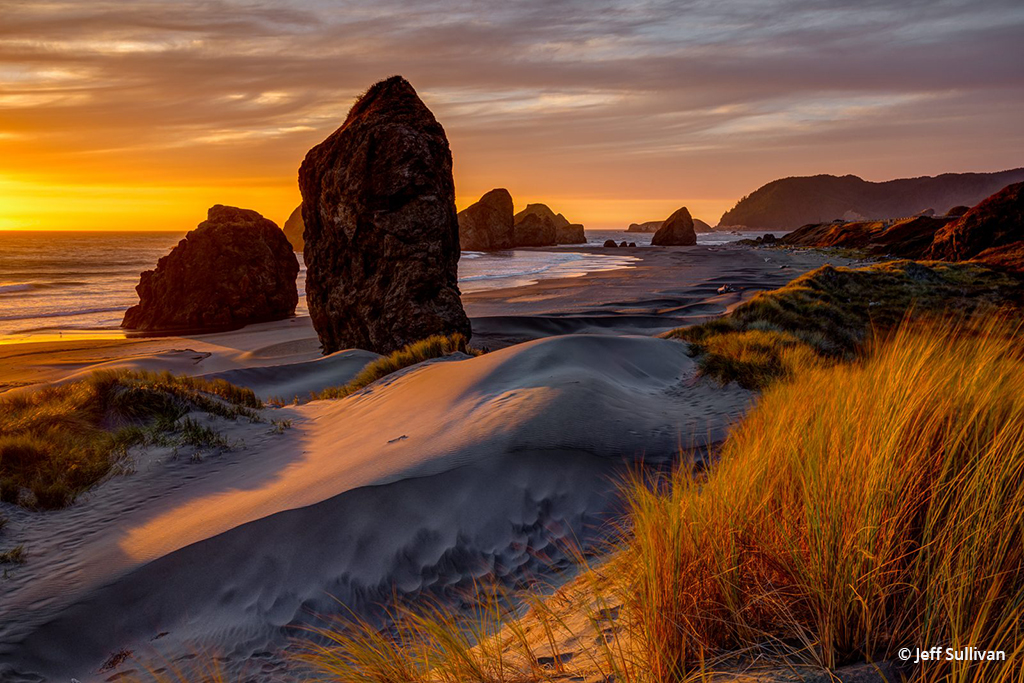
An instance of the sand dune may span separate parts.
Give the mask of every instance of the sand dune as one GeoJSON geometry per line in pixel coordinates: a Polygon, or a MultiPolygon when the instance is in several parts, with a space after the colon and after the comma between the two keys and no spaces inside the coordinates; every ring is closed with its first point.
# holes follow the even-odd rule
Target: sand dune
{"type": "MultiPolygon", "coordinates": [[[[568,538],[588,539],[612,508],[612,476],[624,460],[673,458],[681,445],[701,447],[718,440],[751,399],[747,392],[695,379],[695,368],[681,343],[648,337],[577,335],[543,339],[472,358],[429,362],[389,377],[348,398],[267,411],[271,417],[293,419],[293,427],[282,435],[270,434],[266,424],[233,424],[227,435],[244,441],[246,447],[194,463],[148,456],[136,474],[107,481],[68,510],[16,520],[32,559],[6,586],[0,601],[0,661],[9,662],[4,674],[33,672],[85,681],[112,652],[126,647],[139,653],[213,651],[240,661],[284,643],[292,628],[333,605],[331,595],[354,607],[384,597],[393,584],[401,591],[440,590],[489,572],[507,576],[538,568],[539,556],[559,560],[559,543],[568,538]]],[[[303,362],[295,375],[289,364],[233,373],[265,388],[303,381],[303,362]]]]}
{"type": "Polygon", "coordinates": [[[355,349],[349,349],[306,361],[266,366],[255,366],[202,375],[209,379],[223,379],[233,384],[251,389],[262,399],[279,398],[290,400],[296,397],[303,399],[328,387],[344,385],[353,379],[366,364],[380,357],[377,353],[355,349]]]}

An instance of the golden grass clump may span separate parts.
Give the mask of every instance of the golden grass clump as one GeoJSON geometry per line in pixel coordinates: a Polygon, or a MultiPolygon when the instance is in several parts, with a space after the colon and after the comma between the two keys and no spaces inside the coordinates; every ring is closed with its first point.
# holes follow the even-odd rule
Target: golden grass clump
{"type": "Polygon", "coordinates": [[[833,668],[847,662],[893,660],[901,647],[935,646],[1005,651],[1007,663],[928,662],[927,677],[961,680],[1019,680],[1024,670],[1024,516],[1024,355],[1021,330],[996,321],[978,326],[905,324],[859,362],[802,368],[791,381],[773,385],[725,443],[719,462],[703,481],[681,469],[658,487],[635,482],[628,490],[631,532],[623,557],[627,624],[635,655],[655,681],[676,681],[711,654],[754,651],[833,668]]]}
{"type": "Polygon", "coordinates": [[[946,315],[958,319],[1024,304],[1024,282],[1019,277],[974,263],[920,263],[912,261],[896,261],[858,268],[844,268],[827,265],[799,277],[780,289],[760,293],[725,316],[699,325],[674,330],[666,336],[689,342],[703,374],[725,382],[735,381],[747,388],[759,390],[790,375],[817,356],[828,361],[850,360],[858,356],[875,333],[893,329],[909,315],[937,317],[946,315]]]}
{"type": "Polygon", "coordinates": [[[387,628],[382,628],[358,617],[310,630],[310,638],[301,644],[295,660],[305,664],[314,672],[336,683],[424,683],[505,682],[518,669],[507,651],[493,638],[507,613],[496,598],[487,598],[463,613],[429,599],[415,609],[399,605],[386,611],[387,628]]]}
{"type": "MultiPolygon", "coordinates": [[[[86,379],[48,387],[0,402],[0,500],[24,503],[26,490],[34,507],[49,509],[63,507],[73,501],[74,497],[106,475],[115,460],[132,445],[146,441],[152,434],[143,427],[159,431],[171,431],[179,427],[177,421],[193,409],[231,419],[240,416],[258,420],[256,410],[263,406],[252,391],[232,385],[222,380],[213,381],[167,373],[109,371],[95,373],[86,379]]],[[[195,429],[187,430],[195,441],[195,429]]]]}
{"type": "Polygon", "coordinates": [[[470,355],[481,355],[481,351],[471,348],[463,335],[457,333],[450,335],[434,335],[406,346],[399,350],[371,362],[346,385],[327,388],[314,395],[314,399],[335,399],[345,397],[394,372],[427,360],[443,357],[459,352],[470,355]]]}

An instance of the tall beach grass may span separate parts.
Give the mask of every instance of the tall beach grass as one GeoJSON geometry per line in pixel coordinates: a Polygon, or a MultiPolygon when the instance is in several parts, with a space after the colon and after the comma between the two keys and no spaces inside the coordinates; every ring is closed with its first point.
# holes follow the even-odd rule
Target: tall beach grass
{"type": "Polygon", "coordinates": [[[773,385],[725,443],[720,460],[704,481],[682,469],[655,487],[638,480],[627,491],[632,532],[621,559],[627,621],[634,659],[657,681],[678,681],[709,655],[748,651],[833,668],[848,662],[896,659],[898,649],[935,646],[1005,651],[1008,663],[930,662],[914,674],[932,680],[1021,680],[1024,660],[1024,510],[1024,352],[1020,330],[1000,321],[979,325],[905,325],[855,363],[802,368],[791,381],[773,385]]]}

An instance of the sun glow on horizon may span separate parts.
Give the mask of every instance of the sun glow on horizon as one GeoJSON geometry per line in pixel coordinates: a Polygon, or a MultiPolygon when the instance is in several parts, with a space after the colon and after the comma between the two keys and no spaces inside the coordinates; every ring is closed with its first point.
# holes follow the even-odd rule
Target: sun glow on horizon
{"type": "MultiPolygon", "coordinates": [[[[215,203],[254,209],[281,226],[301,200],[297,188],[285,182],[274,183],[196,186],[113,184],[50,184],[43,181],[18,180],[9,176],[0,176],[0,231],[188,231],[205,219],[206,210],[215,203]]],[[[513,192],[516,212],[533,203],[543,203],[590,230],[624,229],[631,223],[664,219],[680,206],[686,205],[694,216],[714,225],[723,212],[735,203],[730,199],[612,198],[597,196],[549,196],[517,195],[513,192]]],[[[459,210],[465,209],[493,187],[469,193],[459,193],[456,203],[459,210]]]]}

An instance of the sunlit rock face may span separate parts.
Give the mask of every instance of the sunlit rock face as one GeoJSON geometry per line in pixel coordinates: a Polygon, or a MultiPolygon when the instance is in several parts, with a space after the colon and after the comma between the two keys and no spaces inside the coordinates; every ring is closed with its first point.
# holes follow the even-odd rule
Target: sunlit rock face
{"type": "Polygon", "coordinates": [[[655,233],[652,239],[652,245],[661,246],[686,246],[696,244],[696,235],[693,221],[687,208],[683,206],[670,216],[655,233]]]}
{"type": "Polygon", "coordinates": [[[927,255],[930,258],[956,261],[977,258],[987,261],[987,251],[998,249],[1004,251],[1012,246],[1018,251],[1024,251],[1021,244],[1024,239],[1024,182],[1010,185],[984,200],[938,231],[927,255]]]}
{"type": "Polygon", "coordinates": [[[293,247],[295,251],[301,252],[304,248],[304,238],[303,240],[304,225],[302,217],[301,205],[294,209],[284,224],[283,228],[285,235],[293,247]]]}
{"type": "Polygon", "coordinates": [[[376,83],[355,103],[341,127],[307,154],[298,173],[303,203],[307,301],[311,318],[325,353],[347,348],[360,348],[386,354],[430,335],[460,333],[469,338],[470,325],[461,303],[456,274],[460,250],[451,154],[444,129],[405,79],[397,76],[376,83]]]}
{"type": "Polygon", "coordinates": [[[514,231],[513,200],[508,190],[500,188],[486,193],[480,200],[458,214],[461,249],[475,251],[508,250],[514,246],[514,231]]]}
{"type": "Polygon", "coordinates": [[[149,331],[168,330],[186,330],[195,331],[230,328],[252,323],[286,318],[294,314],[297,303],[296,279],[299,268],[295,254],[284,233],[276,224],[252,210],[217,205],[208,210],[208,219],[188,233],[170,253],[159,260],[155,270],[143,271],[137,288],[141,303],[127,310],[122,323],[122,327],[149,331]]]}

